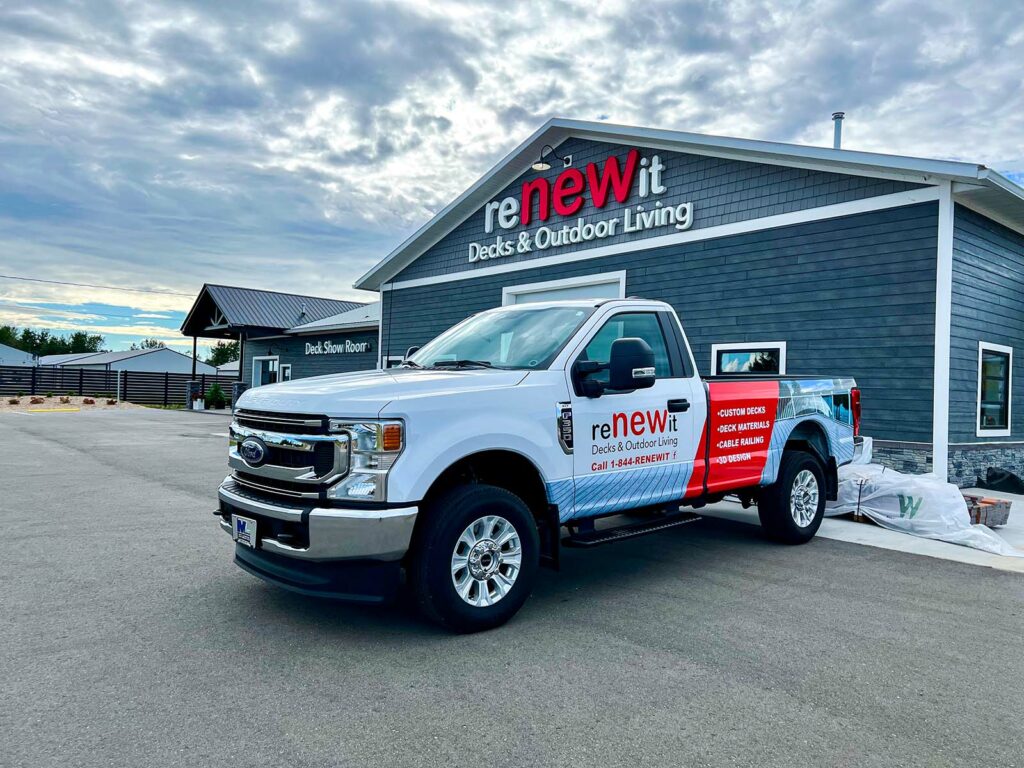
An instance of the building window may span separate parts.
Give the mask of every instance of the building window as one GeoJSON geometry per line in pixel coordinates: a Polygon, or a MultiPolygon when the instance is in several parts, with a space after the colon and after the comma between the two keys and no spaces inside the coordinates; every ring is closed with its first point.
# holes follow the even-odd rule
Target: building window
{"type": "Polygon", "coordinates": [[[1012,349],[1013,348],[979,341],[977,424],[977,436],[1009,436],[1011,431],[1012,349]]]}
{"type": "Polygon", "coordinates": [[[712,375],[729,375],[748,374],[752,375],[771,374],[786,374],[786,342],[747,342],[743,343],[712,344],[711,367],[712,375]]]}

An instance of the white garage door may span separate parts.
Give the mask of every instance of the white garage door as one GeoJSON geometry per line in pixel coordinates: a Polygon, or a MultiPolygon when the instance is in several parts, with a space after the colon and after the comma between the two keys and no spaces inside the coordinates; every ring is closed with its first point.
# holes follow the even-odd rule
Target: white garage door
{"type": "Polygon", "coordinates": [[[613,273],[607,273],[538,283],[510,286],[503,289],[503,305],[571,299],[592,299],[623,298],[625,294],[625,271],[613,273]]]}

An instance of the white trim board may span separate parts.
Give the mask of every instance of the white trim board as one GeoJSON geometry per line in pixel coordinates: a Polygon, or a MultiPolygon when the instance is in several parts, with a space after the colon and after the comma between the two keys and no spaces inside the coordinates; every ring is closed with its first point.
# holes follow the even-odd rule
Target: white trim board
{"type": "Polygon", "coordinates": [[[1012,405],[1013,347],[1002,345],[979,340],[978,347],[978,368],[976,402],[976,437],[1006,437],[1011,436],[1012,428],[1012,405]],[[990,351],[1007,355],[1008,359],[1007,384],[1007,428],[998,429],[982,429],[981,424],[982,368],[983,352],[990,351]]]}
{"type": "Polygon", "coordinates": [[[951,330],[954,211],[952,196],[952,185],[948,180],[939,185],[939,210],[937,236],[934,338],[932,436],[932,470],[942,481],[948,478],[948,466],[951,330]]]}
{"type": "Polygon", "coordinates": [[[607,285],[617,285],[618,290],[617,298],[625,298],[626,270],[613,271],[615,272],[600,273],[568,278],[544,281],[503,287],[502,292],[502,306],[513,304],[516,297],[531,293],[546,292],[563,288],[576,288],[588,286],[607,285]]]}
{"type": "Polygon", "coordinates": [[[759,218],[654,237],[643,238],[631,241],[521,261],[504,263],[441,275],[392,282],[381,286],[381,290],[395,290],[433,285],[587,260],[619,254],[707,240],[834,218],[940,200],[940,187],[926,187],[908,191],[759,218]]]}
{"type": "Polygon", "coordinates": [[[710,369],[712,377],[721,374],[716,370],[718,351],[777,349],[779,353],[779,375],[786,375],[786,341],[752,341],[748,342],[724,343],[712,343],[710,369]]]}

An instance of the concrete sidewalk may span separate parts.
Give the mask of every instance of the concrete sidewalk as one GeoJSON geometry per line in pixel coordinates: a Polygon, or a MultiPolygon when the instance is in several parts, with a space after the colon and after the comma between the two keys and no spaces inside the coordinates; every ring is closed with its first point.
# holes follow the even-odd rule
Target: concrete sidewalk
{"type": "MultiPolygon", "coordinates": [[[[817,535],[826,538],[874,547],[1020,573],[1024,573],[1024,558],[997,555],[963,546],[918,537],[886,529],[871,523],[855,522],[847,517],[825,518],[817,535]]],[[[1024,552],[1024,496],[1002,493],[980,489],[963,489],[969,493],[1012,501],[1008,525],[992,529],[1010,545],[1024,552]]],[[[725,501],[698,511],[702,515],[757,525],[759,521],[756,508],[743,509],[738,502],[725,501]]]]}

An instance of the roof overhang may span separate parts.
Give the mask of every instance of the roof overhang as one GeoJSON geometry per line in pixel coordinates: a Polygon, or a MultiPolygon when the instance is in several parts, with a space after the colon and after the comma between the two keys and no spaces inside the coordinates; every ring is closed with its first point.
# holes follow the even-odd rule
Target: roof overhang
{"type": "Polygon", "coordinates": [[[944,181],[983,186],[992,192],[991,209],[1001,208],[1024,227],[1024,190],[994,171],[979,164],[826,148],[576,120],[553,118],[513,150],[474,184],[356,281],[355,288],[377,290],[528,170],[546,143],[556,147],[570,137],[744,161],[927,184],[937,184],[944,181]]]}

